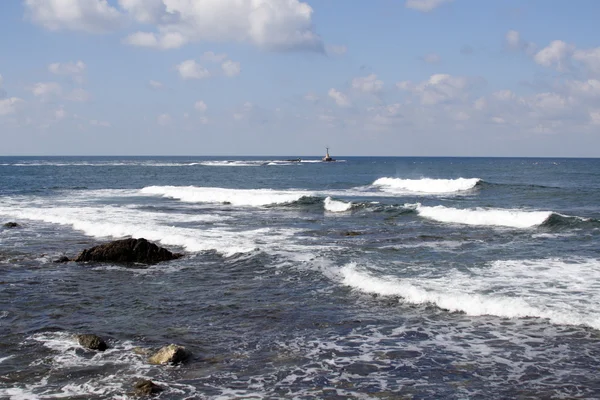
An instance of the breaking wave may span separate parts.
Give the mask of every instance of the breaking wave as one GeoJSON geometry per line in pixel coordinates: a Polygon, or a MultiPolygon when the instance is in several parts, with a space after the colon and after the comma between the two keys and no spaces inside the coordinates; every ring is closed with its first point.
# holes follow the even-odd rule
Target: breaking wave
{"type": "Polygon", "coordinates": [[[379,275],[351,263],[340,268],[338,276],[342,284],[363,292],[385,296],[399,296],[405,303],[416,304],[431,304],[451,312],[461,312],[471,316],[491,315],[508,318],[534,317],[547,319],[556,324],[567,325],[584,325],[600,330],[600,314],[596,306],[600,298],[600,286],[595,283],[600,272],[600,261],[593,259],[538,259],[536,260],[505,260],[491,262],[482,268],[465,272],[454,270],[440,278],[418,277],[405,279],[394,276],[379,275]]]}
{"type": "Polygon", "coordinates": [[[530,228],[541,225],[554,213],[550,211],[529,211],[505,209],[486,209],[482,208],[468,209],[460,209],[442,206],[423,206],[419,204],[415,206],[418,214],[422,217],[440,222],[447,223],[482,226],[492,226],[518,228],[530,228]]]}
{"type": "Polygon", "coordinates": [[[376,180],[372,185],[380,188],[380,190],[397,194],[414,193],[437,194],[443,194],[467,191],[476,187],[481,180],[478,178],[438,179],[425,178],[421,179],[405,179],[384,177],[376,180]]]}

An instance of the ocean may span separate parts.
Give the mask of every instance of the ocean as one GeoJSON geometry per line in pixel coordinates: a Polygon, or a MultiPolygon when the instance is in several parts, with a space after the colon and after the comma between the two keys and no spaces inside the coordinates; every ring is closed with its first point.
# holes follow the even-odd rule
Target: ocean
{"type": "Polygon", "coordinates": [[[129,399],[136,380],[149,379],[163,388],[158,399],[549,399],[600,398],[600,159],[340,157],[330,164],[310,156],[297,163],[291,157],[0,157],[0,399],[129,399]],[[73,257],[86,248],[125,237],[144,238],[185,256],[179,259],[150,266],[126,266],[107,263],[54,263],[61,256],[73,257]],[[172,342],[186,347],[193,355],[184,365],[152,366],[136,348],[157,349],[172,342]],[[93,332],[106,340],[110,349],[98,353],[81,348],[72,335],[93,332]]]}

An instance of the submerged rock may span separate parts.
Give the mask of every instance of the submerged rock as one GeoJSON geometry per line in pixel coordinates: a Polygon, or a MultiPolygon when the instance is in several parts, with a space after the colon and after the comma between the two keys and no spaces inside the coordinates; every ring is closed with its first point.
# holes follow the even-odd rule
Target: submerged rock
{"type": "Polygon", "coordinates": [[[100,262],[133,263],[151,264],[180,258],[183,254],[173,253],[168,250],[148,241],[144,238],[136,239],[131,238],[129,239],[118,240],[83,250],[74,261],[79,262],[87,262],[85,261],[100,262]]]}
{"type": "Polygon", "coordinates": [[[93,334],[81,334],[77,335],[74,335],[80,345],[83,347],[93,350],[101,351],[105,351],[108,347],[104,340],[98,336],[93,334]]]}
{"type": "Polygon", "coordinates": [[[345,236],[358,236],[363,234],[361,232],[353,231],[347,231],[342,234],[345,236]]]}
{"type": "Polygon", "coordinates": [[[173,364],[182,362],[189,358],[190,354],[184,347],[173,344],[171,344],[162,348],[156,353],[149,358],[149,362],[153,364],[173,364]]]}
{"type": "Polygon", "coordinates": [[[139,396],[145,396],[159,393],[164,389],[149,380],[141,380],[136,382],[134,386],[134,395],[139,396]]]}
{"type": "Polygon", "coordinates": [[[8,222],[2,225],[5,227],[8,228],[15,228],[21,226],[17,223],[15,222],[8,222]]]}
{"type": "Polygon", "coordinates": [[[71,261],[69,257],[65,256],[62,256],[60,257],[53,262],[55,263],[65,263],[71,261]]]}

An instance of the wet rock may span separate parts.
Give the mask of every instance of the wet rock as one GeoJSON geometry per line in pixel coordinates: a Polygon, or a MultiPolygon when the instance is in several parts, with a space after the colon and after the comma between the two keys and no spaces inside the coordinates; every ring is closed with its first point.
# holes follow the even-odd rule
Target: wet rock
{"type": "Polygon", "coordinates": [[[93,334],[81,334],[77,335],[74,335],[80,345],[88,349],[100,351],[105,351],[108,347],[104,340],[98,336],[93,334]]]}
{"type": "Polygon", "coordinates": [[[88,262],[86,261],[99,262],[132,263],[151,264],[180,258],[183,254],[173,253],[168,250],[148,241],[143,238],[137,239],[129,238],[131,239],[118,240],[83,250],[74,261],[79,262],[88,262]]]}
{"type": "Polygon", "coordinates": [[[358,236],[363,234],[361,232],[353,231],[347,231],[343,233],[343,236],[358,236]]]}
{"type": "Polygon", "coordinates": [[[146,396],[156,394],[162,391],[163,389],[149,380],[140,380],[134,384],[134,396],[146,396]]]}
{"type": "Polygon", "coordinates": [[[184,347],[173,344],[163,347],[159,351],[149,358],[149,362],[153,364],[174,364],[182,362],[189,358],[190,354],[184,347]]]}
{"type": "Polygon", "coordinates": [[[66,263],[70,261],[72,261],[66,256],[62,256],[60,257],[53,262],[55,263],[66,263]]]}
{"type": "Polygon", "coordinates": [[[15,228],[21,226],[18,223],[14,222],[8,222],[2,225],[6,228],[15,228]]]}

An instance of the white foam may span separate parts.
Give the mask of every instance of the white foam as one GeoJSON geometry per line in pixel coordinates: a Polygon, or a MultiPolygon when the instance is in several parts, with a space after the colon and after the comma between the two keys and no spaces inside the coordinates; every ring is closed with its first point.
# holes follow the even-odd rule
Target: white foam
{"type": "MultiPolygon", "coordinates": [[[[251,251],[256,248],[275,247],[283,246],[295,232],[292,228],[267,228],[243,230],[233,224],[225,226],[180,227],[171,225],[176,221],[185,222],[193,218],[187,214],[167,214],[153,213],[127,208],[108,206],[101,207],[95,206],[35,208],[28,208],[27,205],[8,207],[0,204],[0,214],[19,219],[25,219],[69,226],[89,236],[100,238],[120,238],[124,237],[143,238],[153,241],[157,241],[165,245],[180,246],[192,252],[215,250],[226,255],[251,251]]],[[[195,218],[202,220],[201,216],[195,218]]]]}
{"type": "Polygon", "coordinates": [[[213,187],[177,186],[150,186],[140,190],[140,194],[152,195],[156,195],[180,200],[185,202],[202,203],[227,203],[238,206],[253,206],[255,207],[276,204],[282,204],[294,202],[305,196],[313,196],[313,192],[289,190],[255,189],[233,189],[213,187]]]}
{"type": "Polygon", "coordinates": [[[405,179],[385,177],[376,180],[372,185],[379,187],[381,190],[399,194],[412,193],[439,194],[453,193],[470,190],[476,186],[480,179],[478,178],[438,179],[425,178],[421,179],[405,179]]]}
{"type": "Polygon", "coordinates": [[[406,302],[414,304],[423,304],[430,303],[453,312],[463,312],[472,316],[489,315],[511,318],[526,317],[536,317],[548,319],[553,323],[567,325],[586,325],[600,330],[600,310],[596,307],[600,299],[600,261],[595,259],[541,259],[539,260],[512,260],[491,262],[484,267],[465,272],[452,269],[442,276],[434,278],[425,276],[408,278],[403,278],[372,272],[353,263],[343,266],[339,271],[339,278],[343,284],[367,293],[374,293],[386,296],[399,296],[406,302]]]}
{"type": "Polygon", "coordinates": [[[352,207],[352,203],[350,202],[345,202],[337,200],[333,200],[331,197],[327,197],[324,201],[324,207],[326,211],[338,213],[339,212],[345,212],[351,209],[352,207]]]}
{"type": "Polygon", "coordinates": [[[529,228],[540,225],[550,217],[552,213],[551,211],[525,211],[521,210],[481,208],[469,209],[460,209],[441,206],[436,206],[432,207],[417,205],[416,209],[420,216],[440,222],[484,226],[493,226],[519,228],[529,228]]]}

